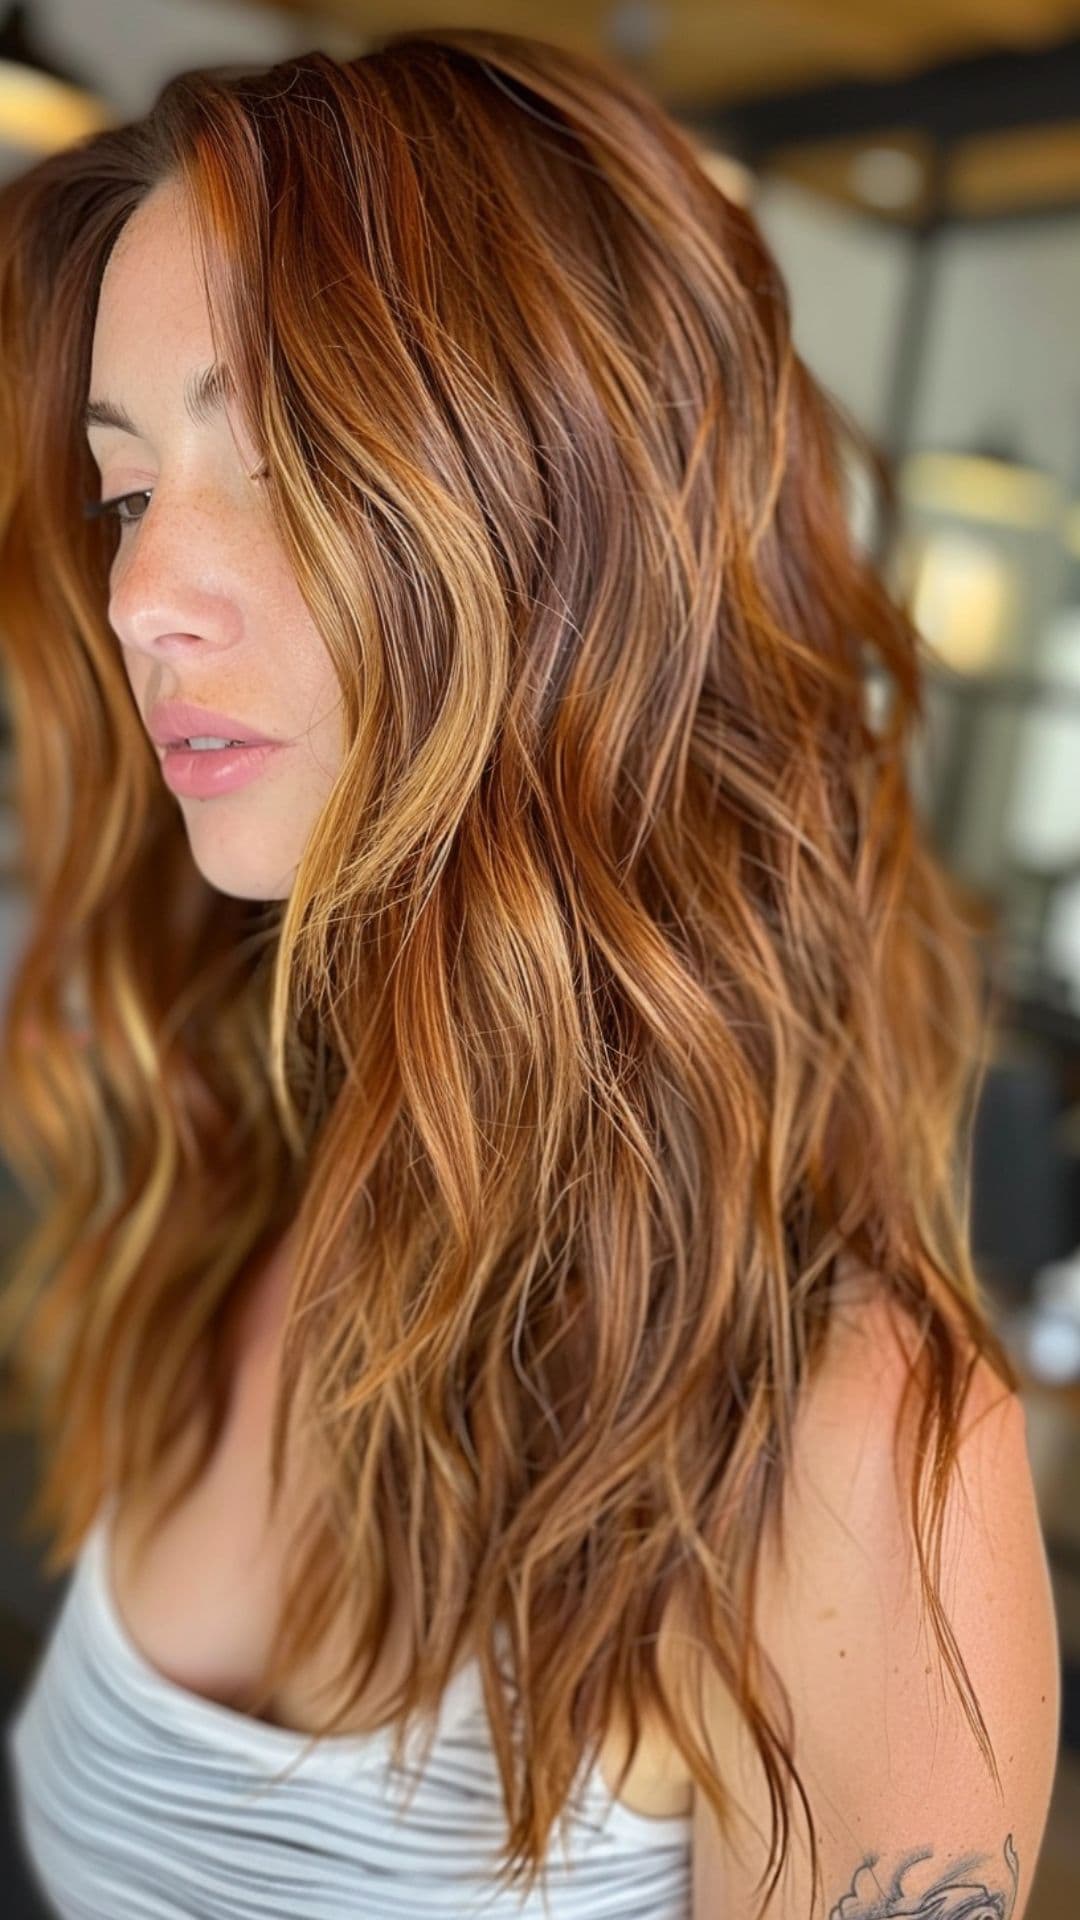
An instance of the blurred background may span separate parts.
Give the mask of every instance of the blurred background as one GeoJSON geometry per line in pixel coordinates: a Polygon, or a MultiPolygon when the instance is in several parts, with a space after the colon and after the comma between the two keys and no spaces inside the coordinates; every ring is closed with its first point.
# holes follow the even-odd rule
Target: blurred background
{"type": "MultiPolygon", "coordinates": [[[[171,74],[199,64],[271,62],[318,46],[344,58],[387,29],[413,25],[488,24],[602,51],[635,72],[699,143],[704,165],[758,217],[791,289],[796,344],[810,368],[895,463],[899,509],[886,525],[857,472],[848,477],[852,527],[908,603],[930,649],[925,720],[910,774],[929,835],[966,890],[1003,1011],[974,1136],[972,1227],[976,1258],[1024,1385],[1029,1441],[1063,1639],[1062,1745],[1053,1805],[1026,1920],[1077,1920],[1080,1902],[1080,329],[1080,0],[545,0],[320,0],[50,0],[7,6],[0,0],[0,171],[9,175],[94,127],[142,113],[171,74]]],[[[7,1435],[0,1449],[0,1717],[17,1699],[62,1591],[44,1580],[20,1524],[35,1463],[28,1442],[7,1435]]],[[[11,872],[10,734],[0,685],[0,990],[19,941],[24,911],[11,872]]],[[[3,1806],[0,1883],[6,1920],[42,1920],[3,1806]]],[[[0,1162],[0,1236],[9,1245],[20,1227],[22,1195],[0,1162]]]]}

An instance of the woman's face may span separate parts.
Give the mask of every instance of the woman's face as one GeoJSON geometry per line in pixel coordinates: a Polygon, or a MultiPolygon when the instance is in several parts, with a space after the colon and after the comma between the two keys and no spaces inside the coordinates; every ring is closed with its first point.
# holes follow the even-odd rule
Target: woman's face
{"type": "Polygon", "coordinates": [[[104,500],[134,494],[120,509],[119,543],[110,573],[109,622],[120,643],[134,700],[149,730],[153,705],[175,699],[218,710],[259,735],[281,742],[244,785],[206,797],[177,794],[195,861],[208,882],[224,894],[249,900],[286,898],[309,833],[333,785],[344,755],[341,695],[333,666],[273,527],[255,450],[247,441],[235,404],[227,400],[198,425],[185,408],[185,385],[215,360],[209,317],[180,190],[171,183],[155,189],[128,220],[106,265],[96,316],[88,399],[122,408],[135,432],[91,421],[87,430],[104,500]]]}

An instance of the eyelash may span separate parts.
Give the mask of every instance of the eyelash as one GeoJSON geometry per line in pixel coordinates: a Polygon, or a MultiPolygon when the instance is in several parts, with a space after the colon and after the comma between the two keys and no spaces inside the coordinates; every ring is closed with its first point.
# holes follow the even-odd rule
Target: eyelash
{"type": "MultiPolygon", "coordinates": [[[[148,498],[152,490],[145,489],[132,491],[105,501],[86,500],[82,504],[82,515],[88,519],[107,517],[114,518],[122,528],[138,524],[143,515],[130,520],[117,510],[125,506],[128,501],[139,498],[148,498]]],[[[266,478],[270,469],[262,467],[249,477],[255,479],[266,478]]]]}
{"type": "Polygon", "coordinates": [[[107,516],[115,518],[122,527],[138,523],[127,518],[117,510],[133,498],[147,498],[149,490],[137,490],[102,502],[90,500],[84,501],[82,510],[85,518],[94,519],[107,516]]]}

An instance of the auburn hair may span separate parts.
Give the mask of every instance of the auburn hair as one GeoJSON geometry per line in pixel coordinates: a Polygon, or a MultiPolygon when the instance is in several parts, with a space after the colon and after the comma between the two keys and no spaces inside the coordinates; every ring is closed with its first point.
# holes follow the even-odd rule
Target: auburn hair
{"type": "Polygon", "coordinates": [[[172,76],[145,116],[52,153],[0,189],[0,592],[27,924],[0,1030],[0,1143],[36,1215],[9,1256],[3,1325],[16,1409],[42,1436],[33,1525],[52,1536],[50,1570],[70,1565],[107,1489],[138,1493],[170,1512],[210,1458],[227,1405],[223,1333],[247,1274],[288,1235],[291,1274],[273,1429],[274,1502],[293,1448],[311,1459],[311,1504],[293,1539],[283,1615],[263,1698],[344,1623],[348,1650],[315,1740],[339,1727],[361,1695],[396,1598],[407,1599],[413,1660],[392,1712],[397,1761],[411,1716],[434,1707],[467,1648],[479,1659],[509,1824],[500,1878],[530,1886],[617,1700],[649,1715],[665,1725],[723,1823],[729,1800],[692,1703],[656,1657],[662,1621],[737,1703],[758,1748],[773,1806],[768,1899],[789,1849],[790,1793],[808,1798],[752,1659],[757,1552],[778,1511],[800,1396],[820,1359],[843,1261],[866,1275],[912,1333],[910,1522],[929,1618],[984,1758],[994,1755],[934,1575],[961,1411],[979,1354],[1016,1390],[970,1248],[971,1125],[991,1032],[985,975],[961,893],[921,834],[905,769],[923,703],[922,637],[849,526],[847,456],[895,501],[886,459],[794,351],[787,288],[752,214],[713,183],[695,140],[615,64],[514,33],[442,28],[391,33],[346,61],[316,50],[266,68],[216,67],[172,76]],[[216,341],[267,472],[269,506],[342,687],[347,747],[338,778],[282,902],[225,898],[201,876],[132,697],[106,611],[114,529],[79,512],[98,482],[80,426],[101,273],[127,218],[164,181],[189,196],[216,341]]]}

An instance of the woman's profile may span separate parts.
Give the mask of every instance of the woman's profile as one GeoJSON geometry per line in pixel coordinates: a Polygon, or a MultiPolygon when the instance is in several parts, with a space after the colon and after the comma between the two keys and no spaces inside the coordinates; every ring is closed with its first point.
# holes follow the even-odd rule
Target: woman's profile
{"type": "Polygon", "coordinates": [[[25,1849],[57,1914],[295,1920],[547,1915],[553,1920],[1022,1920],[1049,1802],[1059,1715],[1056,1632],[1015,1375],[994,1327],[967,1237],[968,1126],[986,1055],[986,1005],[970,928],[917,820],[904,769],[922,698],[920,636],[848,529],[842,459],[861,438],[793,349],[787,290],[751,213],[724,196],[673,119],[616,68],[536,39],[466,28],[390,34],[364,55],[178,74],[143,117],[55,153],[0,189],[0,621],[29,922],[0,1029],[0,1144],[36,1211],[7,1275],[3,1332],[15,1410],[42,1440],[33,1521],[70,1584],[7,1738],[25,1849]]]}

